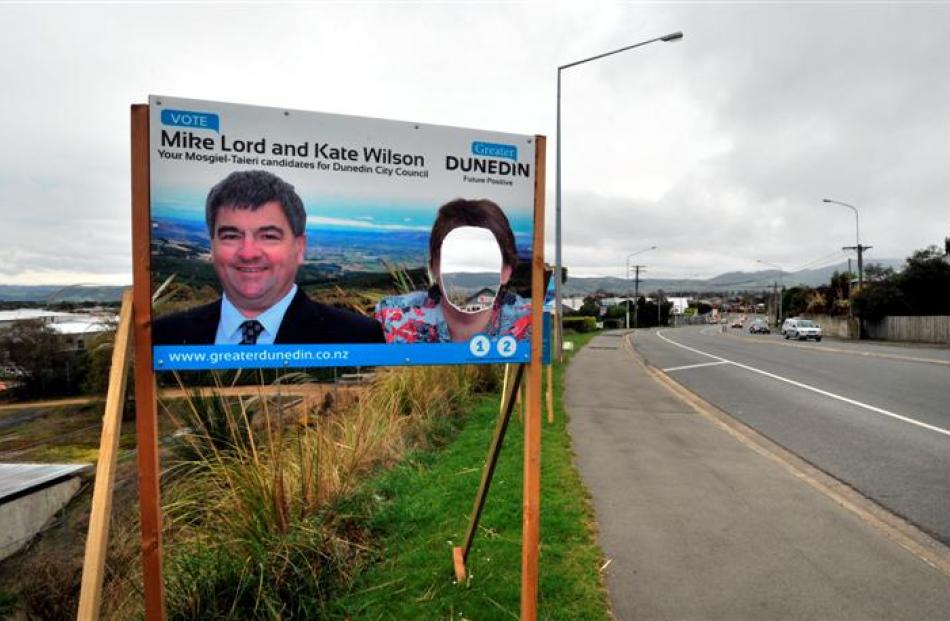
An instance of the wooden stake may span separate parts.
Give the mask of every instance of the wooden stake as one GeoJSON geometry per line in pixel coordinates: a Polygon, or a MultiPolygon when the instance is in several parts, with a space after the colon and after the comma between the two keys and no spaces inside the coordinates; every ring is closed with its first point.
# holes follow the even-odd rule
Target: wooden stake
{"type": "Polygon", "coordinates": [[[524,392],[525,388],[522,384],[516,392],[515,401],[516,408],[517,414],[519,421],[523,421],[524,415],[524,392]]]}
{"type": "Polygon", "coordinates": [[[502,410],[497,421],[491,444],[489,448],[479,488],[476,495],[468,528],[462,546],[453,548],[453,555],[455,571],[459,583],[463,582],[466,577],[465,565],[475,536],[480,518],[490,487],[508,425],[514,406],[515,395],[517,394],[524,375],[525,365],[519,364],[514,371],[511,381],[507,383],[506,391],[502,394],[502,410]]]}
{"type": "Polygon", "coordinates": [[[452,549],[454,571],[456,576],[457,584],[462,584],[466,581],[467,575],[465,563],[465,559],[463,553],[463,548],[457,546],[452,549]]]}
{"type": "Polygon", "coordinates": [[[147,105],[133,105],[131,113],[132,129],[132,230],[133,252],[133,314],[135,353],[134,359],[137,444],[145,617],[149,621],[162,621],[165,617],[162,571],[160,486],[157,413],[151,337],[150,205],[149,168],[149,109],[147,105]]]}
{"type": "Polygon", "coordinates": [[[503,384],[501,393],[502,397],[500,403],[499,414],[503,413],[505,410],[505,397],[508,393],[509,378],[511,366],[510,364],[505,364],[503,374],[503,384]]]}
{"type": "Polygon", "coordinates": [[[537,617],[538,576],[538,555],[540,528],[540,467],[541,445],[541,393],[543,334],[544,266],[543,255],[544,239],[545,137],[536,135],[535,166],[536,164],[532,272],[532,310],[531,361],[528,367],[526,410],[524,421],[524,470],[522,556],[521,619],[525,621],[534,621],[537,617]]]}
{"type": "Polygon", "coordinates": [[[553,362],[547,366],[547,378],[546,395],[547,417],[547,421],[550,425],[554,423],[553,394],[553,362]]]}
{"type": "Polygon", "coordinates": [[[118,326],[115,334],[109,380],[90,516],[83,568],[79,606],[77,617],[80,621],[99,619],[102,586],[107,552],[114,483],[123,409],[125,399],[132,321],[132,289],[126,289],[123,293],[118,326]]]}

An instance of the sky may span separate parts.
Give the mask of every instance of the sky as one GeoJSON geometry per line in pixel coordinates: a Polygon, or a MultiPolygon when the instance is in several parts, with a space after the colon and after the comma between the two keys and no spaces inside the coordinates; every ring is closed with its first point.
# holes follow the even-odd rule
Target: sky
{"type": "Polygon", "coordinates": [[[857,206],[866,259],[901,258],[950,234],[950,3],[821,3],[593,2],[196,3],[0,4],[0,253],[0,284],[125,284],[131,282],[129,107],[153,94],[432,123],[548,137],[545,257],[554,263],[558,66],[679,30],[686,34],[681,42],[657,42],[562,71],[562,263],[576,276],[625,276],[628,255],[656,245],[628,261],[646,265],[646,277],[709,277],[727,271],[769,269],[761,260],[789,271],[845,260],[841,247],[856,244],[855,213],[821,200],[828,197],[857,206]]]}

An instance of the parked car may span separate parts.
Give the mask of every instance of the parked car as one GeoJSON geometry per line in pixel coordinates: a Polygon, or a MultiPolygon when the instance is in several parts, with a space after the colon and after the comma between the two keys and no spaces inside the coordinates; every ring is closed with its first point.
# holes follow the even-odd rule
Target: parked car
{"type": "Polygon", "coordinates": [[[740,328],[740,330],[743,326],[743,320],[741,319],[736,319],[732,322],[731,327],[734,328],[740,328]]]}
{"type": "Polygon", "coordinates": [[[819,325],[808,319],[794,318],[790,318],[785,320],[782,326],[782,334],[787,339],[793,338],[801,340],[805,340],[813,338],[816,342],[820,342],[822,338],[822,331],[819,325]]]}
{"type": "Polygon", "coordinates": [[[749,332],[753,334],[770,334],[770,329],[765,319],[758,318],[753,320],[753,321],[749,328],[749,332]]]}

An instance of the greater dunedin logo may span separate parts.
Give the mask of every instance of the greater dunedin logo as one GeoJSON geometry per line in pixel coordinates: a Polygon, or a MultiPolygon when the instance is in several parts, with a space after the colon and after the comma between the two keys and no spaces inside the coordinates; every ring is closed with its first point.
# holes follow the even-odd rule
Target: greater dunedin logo
{"type": "Polygon", "coordinates": [[[470,155],[465,156],[451,155],[446,155],[445,168],[450,171],[460,171],[464,173],[480,173],[487,176],[474,176],[470,174],[463,175],[463,181],[470,183],[486,183],[512,185],[512,181],[497,179],[497,177],[531,177],[530,164],[518,161],[518,146],[508,144],[474,141],[470,144],[470,155]]]}

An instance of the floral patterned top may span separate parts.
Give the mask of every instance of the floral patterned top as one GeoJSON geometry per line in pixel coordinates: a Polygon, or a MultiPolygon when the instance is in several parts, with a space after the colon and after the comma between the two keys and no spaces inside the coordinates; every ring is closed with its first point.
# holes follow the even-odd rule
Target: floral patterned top
{"type": "MultiPolygon", "coordinates": [[[[420,291],[383,298],[375,307],[375,318],[382,326],[387,343],[428,343],[451,342],[451,337],[440,302],[442,293],[437,285],[426,291],[420,291]]],[[[492,338],[510,334],[520,341],[530,338],[531,306],[529,301],[508,290],[502,290],[496,298],[488,326],[483,332],[492,338]]]]}

